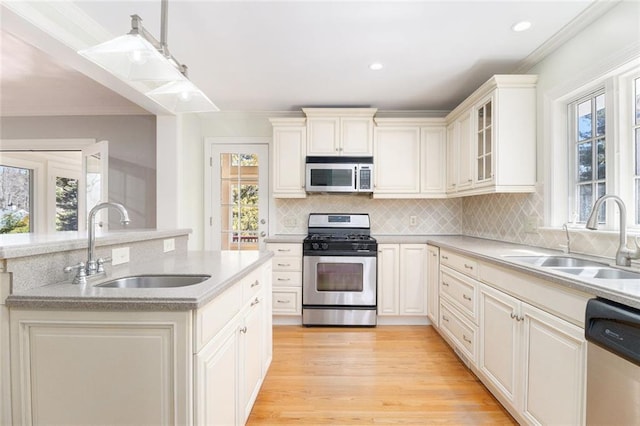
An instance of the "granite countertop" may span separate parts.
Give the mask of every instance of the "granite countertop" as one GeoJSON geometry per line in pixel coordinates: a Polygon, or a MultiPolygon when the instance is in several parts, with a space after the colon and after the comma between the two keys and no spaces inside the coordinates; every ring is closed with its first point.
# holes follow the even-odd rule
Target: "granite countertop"
{"type": "MultiPolygon", "coordinates": [[[[6,234],[0,235],[0,259],[7,259],[45,254],[68,250],[82,249],[87,248],[88,237],[86,232],[69,231],[43,235],[30,233],[20,234],[6,234]]],[[[104,233],[97,233],[95,242],[97,247],[105,245],[123,244],[154,239],[177,237],[191,234],[191,229],[160,230],[154,229],[143,229],[131,230],[127,229],[122,231],[111,231],[104,233]]]]}
{"type": "Polygon", "coordinates": [[[189,252],[183,255],[172,256],[153,261],[136,264],[125,264],[108,268],[106,275],[91,279],[87,285],[73,284],[69,281],[52,284],[9,295],[5,302],[9,308],[44,309],[103,310],[138,310],[169,311],[190,310],[202,307],[240,279],[247,275],[272,257],[273,252],[245,251],[223,251],[221,252],[189,252]],[[201,283],[189,286],[169,288],[107,288],[94,286],[109,280],[138,274],[209,274],[211,278],[201,283]]]}
{"type": "Polygon", "coordinates": [[[522,256],[555,255],[577,257],[607,264],[611,263],[611,259],[607,259],[571,254],[565,254],[559,251],[523,245],[471,237],[459,236],[433,236],[428,238],[427,243],[446,249],[520,272],[526,273],[538,278],[580,291],[621,303],[636,308],[640,308],[640,279],[589,279],[547,268],[539,267],[510,258],[510,256],[522,256]]]}

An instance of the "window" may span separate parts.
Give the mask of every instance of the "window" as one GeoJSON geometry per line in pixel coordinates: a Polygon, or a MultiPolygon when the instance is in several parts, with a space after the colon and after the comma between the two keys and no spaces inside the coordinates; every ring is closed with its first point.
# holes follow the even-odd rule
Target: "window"
{"type": "Polygon", "coordinates": [[[633,122],[632,126],[633,130],[634,146],[635,155],[634,156],[634,188],[635,210],[635,225],[640,225],[640,77],[634,78],[633,88],[634,92],[633,96],[634,112],[632,120],[633,122]]]}
{"type": "Polygon", "coordinates": [[[30,214],[33,210],[32,205],[33,170],[26,168],[15,167],[0,165],[0,234],[13,233],[27,233],[31,232],[30,221],[30,214]]]}
{"type": "Polygon", "coordinates": [[[56,206],[55,225],[56,231],[78,231],[78,180],[72,178],[56,176],[56,191],[55,189],[56,206]]]}
{"type": "MultiPolygon", "coordinates": [[[[580,99],[570,105],[570,111],[569,116],[572,121],[572,155],[573,161],[574,203],[573,210],[580,222],[586,222],[592,206],[596,199],[605,194],[607,189],[606,178],[607,171],[606,156],[606,119],[605,92],[601,91],[580,99]]],[[[605,209],[603,208],[599,213],[599,222],[606,222],[605,209]]]]}

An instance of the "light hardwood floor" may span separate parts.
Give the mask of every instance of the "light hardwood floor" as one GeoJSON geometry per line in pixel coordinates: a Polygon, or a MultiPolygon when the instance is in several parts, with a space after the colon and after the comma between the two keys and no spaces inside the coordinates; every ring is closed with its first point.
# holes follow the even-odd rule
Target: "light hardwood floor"
{"type": "Polygon", "coordinates": [[[456,425],[497,424],[510,425],[517,424],[476,378],[460,361],[431,326],[379,326],[375,328],[305,328],[301,326],[274,326],[274,342],[273,361],[247,424],[252,425],[275,425],[292,424],[335,425],[406,424],[419,425],[442,424],[456,425]]]}

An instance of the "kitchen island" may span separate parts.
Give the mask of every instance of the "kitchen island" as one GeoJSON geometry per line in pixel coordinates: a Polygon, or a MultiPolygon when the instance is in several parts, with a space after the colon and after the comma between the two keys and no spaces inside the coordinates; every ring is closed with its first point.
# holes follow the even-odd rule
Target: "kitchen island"
{"type": "Polygon", "coordinates": [[[111,248],[131,247],[131,262],[107,267],[107,273],[83,285],[71,284],[72,275],[51,283],[43,274],[39,281],[22,266],[28,263],[35,269],[51,268],[55,277],[65,267],[84,258],[83,241],[58,242],[58,252],[50,241],[29,246],[3,247],[2,287],[11,289],[2,307],[10,321],[11,373],[11,391],[13,424],[242,424],[246,421],[271,361],[271,252],[187,252],[185,232],[147,231],[141,240],[122,235],[98,240],[98,246],[106,255],[111,248]],[[107,281],[127,276],[156,274],[207,274],[212,278],[190,286],[167,288],[108,288],[95,286],[107,281]],[[175,249],[165,251],[174,244],[163,244],[164,240],[174,239],[175,249]]]}

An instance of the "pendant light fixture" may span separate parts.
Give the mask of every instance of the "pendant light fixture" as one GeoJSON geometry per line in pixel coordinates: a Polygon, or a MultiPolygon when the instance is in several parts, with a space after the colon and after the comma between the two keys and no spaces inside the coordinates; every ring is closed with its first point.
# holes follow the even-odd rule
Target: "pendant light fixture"
{"type": "Polygon", "coordinates": [[[127,34],[90,48],[77,51],[80,54],[144,93],[156,102],[174,113],[197,112],[213,112],[219,110],[204,93],[188,79],[186,65],[182,64],[173,57],[169,51],[167,41],[168,0],[161,0],[161,38],[159,42],[142,26],[142,19],[137,15],[131,15],[131,31],[127,34]]]}

